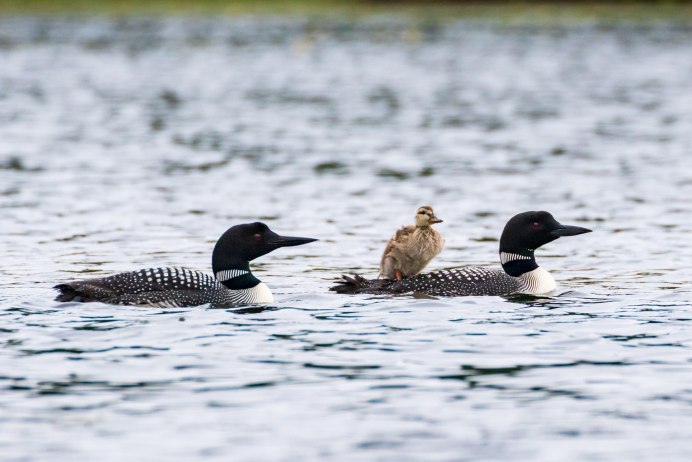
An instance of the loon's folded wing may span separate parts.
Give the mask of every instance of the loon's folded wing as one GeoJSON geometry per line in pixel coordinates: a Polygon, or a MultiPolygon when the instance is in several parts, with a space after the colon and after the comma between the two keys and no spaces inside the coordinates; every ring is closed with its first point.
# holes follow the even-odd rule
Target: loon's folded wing
{"type": "Polygon", "coordinates": [[[171,300],[187,301],[199,304],[208,303],[206,294],[211,293],[219,284],[214,278],[204,273],[184,268],[169,268],[150,268],[137,271],[121,273],[103,278],[96,278],[78,281],[73,281],[57,285],[53,288],[59,291],[56,301],[65,302],[71,301],[82,302],[88,302],[99,301],[107,303],[134,305],[173,306],[171,300]]]}
{"type": "Polygon", "coordinates": [[[329,289],[342,294],[375,294],[373,295],[411,293],[415,292],[432,296],[462,296],[485,295],[507,295],[521,291],[520,282],[502,271],[479,267],[467,267],[463,268],[450,268],[414,276],[398,281],[378,279],[369,280],[357,275],[351,277],[344,275],[337,284],[329,289]]]}

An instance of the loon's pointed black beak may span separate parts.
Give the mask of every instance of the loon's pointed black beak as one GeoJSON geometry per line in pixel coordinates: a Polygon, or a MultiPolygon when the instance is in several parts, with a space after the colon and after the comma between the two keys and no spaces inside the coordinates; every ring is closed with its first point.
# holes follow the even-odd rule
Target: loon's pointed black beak
{"type": "Polygon", "coordinates": [[[561,237],[578,235],[586,233],[592,232],[592,230],[585,228],[576,226],[566,225],[560,225],[560,227],[550,232],[551,235],[557,238],[561,237]]]}
{"type": "Polygon", "coordinates": [[[319,240],[312,238],[296,237],[276,235],[269,239],[268,243],[276,248],[291,246],[296,246],[305,244],[313,242],[319,240]]]}

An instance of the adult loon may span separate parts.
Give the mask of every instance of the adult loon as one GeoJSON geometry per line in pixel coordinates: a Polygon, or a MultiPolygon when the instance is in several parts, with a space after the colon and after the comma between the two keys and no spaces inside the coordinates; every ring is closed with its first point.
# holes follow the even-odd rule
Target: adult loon
{"type": "Polygon", "coordinates": [[[592,231],[583,227],[562,225],[549,213],[544,211],[531,211],[517,214],[507,222],[500,239],[500,260],[504,271],[481,267],[451,268],[420,275],[398,281],[379,279],[369,280],[357,275],[353,277],[346,276],[330,290],[346,294],[400,294],[414,292],[435,296],[507,295],[518,293],[537,295],[550,293],[556,288],[555,281],[549,273],[537,265],[534,255],[534,250],[563,236],[574,236],[592,231]]]}
{"type": "Polygon", "coordinates": [[[388,242],[381,259],[380,268],[380,277],[399,280],[420,273],[433,258],[440,253],[444,245],[444,240],[440,233],[433,229],[431,225],[444,222],[437,217],[431,206],[420,206],[417,211],[415,218],[415,224],[401,227],[388,242]]]}
{"type": "Polygon", "coordinates": [[[318,240],[310,238],[281,236],[273,232],[262,222],[234,225],[220,237],[213,250],[212,261],[213,276],[185,268],[166,267],[145,269],[113,275],[108,277],[63,283],[53,287],[60,292],[55,301],[100,302],[113,304],[164,307],[183,307],[207,304],[219,307],[273,303],[273,297],[270,289],[250,272],[249,262],[278,248],[305,244],[318,240]]]}

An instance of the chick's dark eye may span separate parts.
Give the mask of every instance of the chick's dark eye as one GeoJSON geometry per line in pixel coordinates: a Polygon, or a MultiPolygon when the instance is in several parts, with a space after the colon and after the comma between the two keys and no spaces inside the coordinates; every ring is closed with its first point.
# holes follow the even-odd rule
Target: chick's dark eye
{"type": "Polygon", "coordinates": [[[542,224],[540,222],[536,221],[535,220],[532,224],[532,226],[534,229],[538,229],[541,228],[542,224]]]}
{"type": "Polygon", "coordinates": [[[257,233],[253,235],[253,239],[257,241],[259,241],[261,238],[261,234],[257,233]]]}

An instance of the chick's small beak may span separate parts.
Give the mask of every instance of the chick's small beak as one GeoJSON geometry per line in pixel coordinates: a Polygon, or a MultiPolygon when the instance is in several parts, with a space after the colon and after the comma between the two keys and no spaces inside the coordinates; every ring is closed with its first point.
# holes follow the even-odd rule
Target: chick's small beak
{"type": "Polygon", "coordinates": [[[443,221],[443,220],[434,215],[430,218],[430,222],[431,224],[442,223],[443,221]]]}

